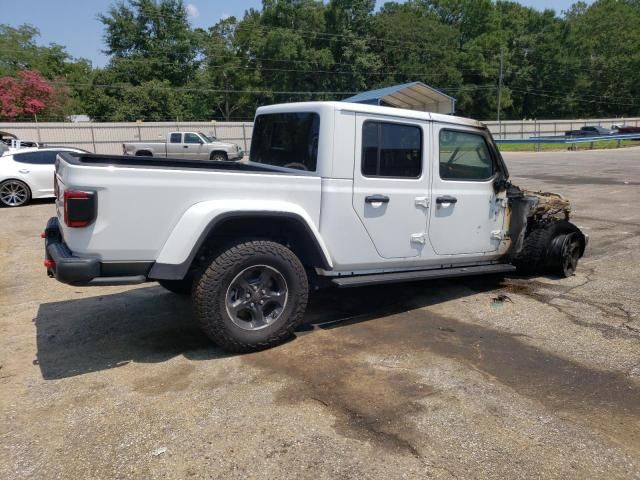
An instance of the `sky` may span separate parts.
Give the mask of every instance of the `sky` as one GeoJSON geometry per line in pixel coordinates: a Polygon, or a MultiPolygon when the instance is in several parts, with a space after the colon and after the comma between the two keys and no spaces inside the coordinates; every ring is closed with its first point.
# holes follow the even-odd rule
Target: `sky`
{"type": "MultiPolygon", "coordinates": [[[[104,66],[108,58],[100,51],[104,49],[102,24],[97,20],[97,15],[107,11],[114,0],[0,0],[0,11],[5,12],[0,22],[15,26],[28,23],[38,28],[41,33],[39,44],[56,43],[65,46],[72,56],[87,58],[96,66],[104,66]]],[[[240,18],[248,8],[260,8],[262,0],[184,0],[193,26],[206,28],[214,24],[222,18],[232,15],[240,18]]],[[[569,7],[576,0],[521,0],[519,3],[539,9],[551,8],[559,12],[569,7]]],[[[382,5],[385,1],[379,0],[378,5],[382,5]]]]}

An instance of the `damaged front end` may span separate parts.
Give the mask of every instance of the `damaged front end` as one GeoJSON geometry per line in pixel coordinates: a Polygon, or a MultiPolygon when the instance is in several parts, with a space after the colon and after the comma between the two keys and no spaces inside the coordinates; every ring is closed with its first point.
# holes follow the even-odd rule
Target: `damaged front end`
{"type": "Polygon", "coordinates": [[[570,222],[571,203],[561,195],[555,193],[527,191],[509,183],[505,185],[508,201],[507,219],[509,223],[507,227],[511,244],[505,255],[523,273],[554,273],[567,278],[574,274],[579,260],[583,255],[589,238],[570,222]]]}
{"type": "Polygon", "coordinates": [[[578,261],[584,254],[589,238],[576,226],[570,222],[571,207],[569,201],[559,194],[541,191],[537,192],[522,189],[510,183],[508,169],[487,128],[487,135],[491,140],[491,148],[497,163],[497,174],[493,184],[496,197],[506,201],[506,210],[503,228],[507,233],[503,238],[500,250],[504,255],[504,260],[516,266],[519,272],[527,274],[542,273],[552,273],[565,277],[572,276],[575,272],[578,261]]]}

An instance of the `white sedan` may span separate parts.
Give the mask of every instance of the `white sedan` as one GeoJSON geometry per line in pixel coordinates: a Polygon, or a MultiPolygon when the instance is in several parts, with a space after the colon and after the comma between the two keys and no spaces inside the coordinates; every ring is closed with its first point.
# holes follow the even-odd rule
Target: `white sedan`
{"type": "Polygon", "coordinates": [[[26,148],[7,152],[0,157],[0,206],[7,207],[16,207],[24,205],[32,199],[47,198],[54,198],[54,175],[56,155],[60,152],[68,152],[87,153],[83,150],[67,147],[42,147],[38,148],[26,148]]]}

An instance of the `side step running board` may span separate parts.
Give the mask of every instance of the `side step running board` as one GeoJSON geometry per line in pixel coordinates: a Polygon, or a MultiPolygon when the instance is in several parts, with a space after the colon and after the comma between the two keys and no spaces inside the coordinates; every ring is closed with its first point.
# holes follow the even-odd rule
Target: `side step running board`
{"type": "Polygon", "coordinates": [[[405,282],[432,279],[459,277],[486,274],[504,273],[516,271],[516,267],[509,264],[492,264],[487,265],[447,268],[417,271],[397,272],[378,274],[360,275],[334,278],[331,283],[341,288],[370,285],[379,284],[405,282]]]}

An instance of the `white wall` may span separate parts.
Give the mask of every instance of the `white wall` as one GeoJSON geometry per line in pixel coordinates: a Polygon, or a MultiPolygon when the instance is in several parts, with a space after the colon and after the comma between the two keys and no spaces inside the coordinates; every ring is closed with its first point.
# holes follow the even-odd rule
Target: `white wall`
{"type": "Polygon", "coordinates": [[[122,142],[157,141],[164,140],[170,131],[200,131],[237,144],[246,151],[250,145],[253,122],[178,122],[110,123],[40,123],[30,122],[28,123],[0,123],[0,131],[6,131],[17,135],[19,139],[35,141],[50,144],[74,146],[96,153],[105,154],[122,154],[122,142]]]}

